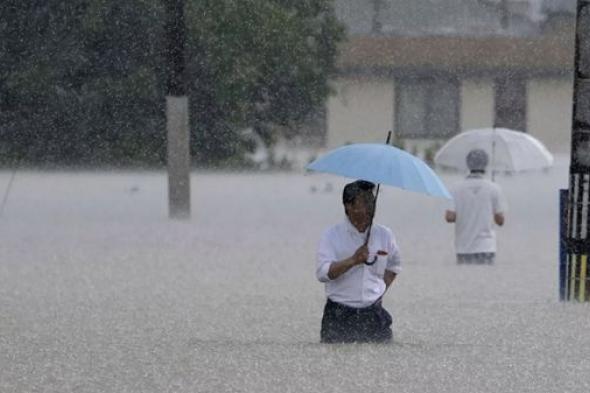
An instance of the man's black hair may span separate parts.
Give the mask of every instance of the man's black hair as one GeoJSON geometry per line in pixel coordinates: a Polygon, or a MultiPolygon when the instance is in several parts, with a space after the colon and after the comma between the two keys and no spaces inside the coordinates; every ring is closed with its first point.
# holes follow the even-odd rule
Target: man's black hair
{"type": "Polygon", "coordinates": [[[363,180],[358,180],[348,184],[344,187],[342,196],[343,200],[343,204],[353,203],[356,197],[360,194],[364,192],[371,192],[375,189],[375,184],[371,182],[363,180]]]}
{"type": "Polygon", "coordinates": [[[467,154],[466,158],[466,162],[467,166],[472,173],[484,173],[489,161],[487,153],[482,149],[473,149],[467,154]]]}

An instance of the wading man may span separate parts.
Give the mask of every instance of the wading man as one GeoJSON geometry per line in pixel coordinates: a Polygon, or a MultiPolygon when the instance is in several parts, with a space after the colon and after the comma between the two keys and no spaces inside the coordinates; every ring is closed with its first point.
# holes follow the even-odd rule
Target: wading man
{"type": "Polygon", "coordinates": [[[453,202],[454,206],[445,212],[445,220],[449,223],[455,223],[455,248],[458,264],[494,264],[496,249],[496,235],[494,229],[494,224],[501,226],[505,223],[504,213],[506,209],[506,204],[503,194],[499,185],[484,178],[486,168],[488,164],[488,155],[483,149],[473,149],[466,155],[466,162],[470,172],[466,179],[457,187],[452,190],[453,202]]]}
{"type": "Polygon", "coordinates": [[[325,284],[327,299],[324,309],[321,328],[321,341],[325,343],[360,342],[389,342],[392,338],[392,317],[382,306],[382,298],[401,270],[399,252],[392,230],[382,225],[372,223],[375,207],[374,184],[366,181],[358,180],[345,186],[343,190],[343,202],[346,217],[344,221],[329,228],[323,234],[317,251],[316,270],[317,279],[325,284]]]}

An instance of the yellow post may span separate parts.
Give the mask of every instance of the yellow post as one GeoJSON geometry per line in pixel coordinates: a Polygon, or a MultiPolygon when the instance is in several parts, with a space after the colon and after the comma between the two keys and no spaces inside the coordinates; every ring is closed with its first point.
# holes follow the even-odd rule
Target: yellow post
{"type": "Polygon", "coordinates": [[[569,266],[568,270],[570,279],[569,282],[569,300],[574,300],[575,298],[575,290],[576,284],[575,286],[576,276],[576,254],[569,254],[569,266]]]}
{"type": "Polygon", "coordinates": [[[578,300],[583,303],[586,299],[586,290],[587,268],[587,255],[581,255],[580,258],[580,266],[579,287],[578,300]]]}

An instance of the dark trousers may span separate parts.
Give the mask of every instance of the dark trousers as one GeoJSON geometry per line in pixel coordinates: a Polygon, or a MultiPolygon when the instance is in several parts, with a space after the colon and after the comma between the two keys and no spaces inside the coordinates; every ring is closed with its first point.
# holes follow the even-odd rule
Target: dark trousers
{"type": "Polygon", "coordinates": [[[491,252],[483,252],[481,253],[457,254],[457,264],[473,264],[482,265],[486,264],[489,265],[494,264],[495,258],[495,253],[491,252]]]}
{"type": "Polygon", "coordinates": [[[322,320],[321,333],[321,342],[326,343],[338,343],[367,342],[379,343],[392,341],[392,317],[382,306],[380,301],[368,307],[362,308],[355,308],[334,302],[328,299],[325,306],[322,320]]]}

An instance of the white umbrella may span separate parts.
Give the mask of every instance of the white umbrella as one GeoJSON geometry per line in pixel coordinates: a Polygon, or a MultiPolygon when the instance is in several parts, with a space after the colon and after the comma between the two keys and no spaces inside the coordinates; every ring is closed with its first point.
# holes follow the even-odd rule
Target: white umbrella
{"type": "Polygon", "coordinates": [[[488,169],[494,172],[516,172],[547,168],[553,166],[553,156],[539,140],[526,133],[502,128],[483,128],[463,132],[453,137],[439,149],[434,158],[434,162],[438,167],[467,171],[466,156],[473,149],[482,149],[487,152],[490,158],[488,169]]]}

